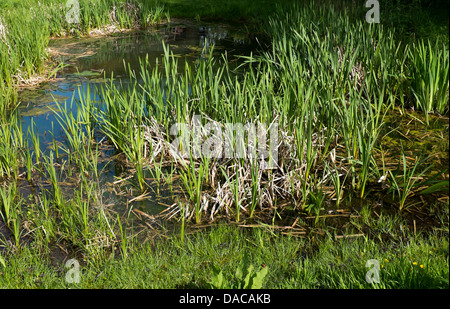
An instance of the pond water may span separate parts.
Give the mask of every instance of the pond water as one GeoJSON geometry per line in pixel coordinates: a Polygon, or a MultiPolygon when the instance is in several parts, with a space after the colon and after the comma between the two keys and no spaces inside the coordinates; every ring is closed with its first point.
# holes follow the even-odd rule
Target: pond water
{"type": "MultiPolygon", "coordinates": [[[[248,55],[259,47],[242,28],[221,24],[199,24],[184,21],[145,31],[137,31],[93,37],[51,39],[49,46],[50,54],[58,61],[67,65],[58,73],[56,78],[31,89],[22,90],[19,94],[20,105],[19,109],[24,133],[33,128],[39,137],[41,152],[49,151],[54,140],[64,144],[63,131],[54,112],[57,108],[55,102],[69,106],[76,118],[77,108],[76,100],[91,86],[90,93],[94,100],[99,99],[93,88],[113,78],[115,82],[127,83],[128,69],[139,71],[141,59],[148,57],[150,64],[161,67],[164,54],[163,41],[178,60],[178,69],[182,71],[186,62],[193,65],[204,57],[203,53],[214,45],[214,55],[219,59],[225,51],[232,67],[239,62],[239,55],[248,55]]],[[[132,188],[125,188],[123,194],[112,192],[112,184],[124,172],[122,164],[118,161],[100,158],[98,170],[102,170],[102,179],[105,190],[105,201],[114,200],[115,204],[125,205],[135,195],[132,188]],[[124,203],[116,203],[118,199],[122,199],[124,203]]],[[[171,202],[163,199],[171,195],[162,188],[160,194],[150,193],[140,201],[135,201],[133,205],[148,213],[157,213],[171,202]]],[[[20,188],[25,195],[37,189],[24,180],[20,188]]],[[[112,158],[116,151],[111,147],[107,149],[102,149],[102,157],[112,158]]],[[[73,184],[68,183],[66,190],[73,191],[73,184]]]]}
{"type": "Polygon", "coordinates": [[[79,99],[79,88],[83,93],[88,86],[103,83],[113,77],[117,80],[126,81],[128,72],[127,66],[133,70],[139,70],[140,60],[147,56],[151,64],[158,64],[162,69],[162,60],[164,53],[163,43],[168,46],[178,60],[178,67],[181,72],[186,62],[193,64],[201,59],[203,48],[214,45],[214,55],[218,58],[226,52],[230,62],[236,61],[238,55],[247,55],[256,50],[257,46],[242,29],[220,24],[194,24],[187,22],[179,24],[173,24],[156,29],[145,31],[123,33],[97,37],[52,39],[48,48],[55,59],[68,65],[60,71],[56,79],[43,83],[36,88],[22,90],[19,95],[20,107],[20,113],[23,117],[23,127],[25,132],[30,125],[32,118],[38,129],[44,145],[52,141],[52,136],[47,135],[58,123],[49,106],[55,108],[54,101],[71,103],[72,98],[79,99]]]}

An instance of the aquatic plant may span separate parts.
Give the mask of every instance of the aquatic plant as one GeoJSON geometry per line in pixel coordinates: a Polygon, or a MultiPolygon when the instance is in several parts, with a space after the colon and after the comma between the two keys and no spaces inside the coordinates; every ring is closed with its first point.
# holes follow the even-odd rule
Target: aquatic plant
{"type": "Polygon", "coordinates": [[[431,165],[421,169],[419,173],[415,175],[419,168],[421,164],[429,158],[422,159],[420,158],[416,158],[413,166],[411,167],[408,166],[405,154],[402,153],[401,161],[399,161],[399,166],[395,172],[389,171],[390,179],[392,182],[392,186],[391,191],[395,194],[396,192],[399,197],[400,203],[399,208],[400,212],[406,205],[406,201],[408,197],[415,193],[412,190],[416,183],[431,167],[431,165]]]}
{"type": "Polygon", "coordinates": [[[414,106],[418,109],[424,111],[426,120],[428,124],[428,113],[437,112],[441,114],[448,112],[449,92],[449,54],[448,45],[438,40],[433,45],[430,40],[421,40],[413,43],[408,53],[409,63],[411,74],[411,89],[414,96],[414,106]]]}

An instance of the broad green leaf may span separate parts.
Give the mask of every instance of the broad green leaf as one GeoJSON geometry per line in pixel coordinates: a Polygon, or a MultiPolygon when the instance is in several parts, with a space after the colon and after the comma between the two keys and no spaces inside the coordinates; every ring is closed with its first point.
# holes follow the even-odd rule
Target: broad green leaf
{"type": "Polygon", "coordinates": [[[419,194],[428,194],[444,190],[448,190],[449,186],[449,182],[448,180],[444,180],[429,187],[419,192],[419,194]]]}

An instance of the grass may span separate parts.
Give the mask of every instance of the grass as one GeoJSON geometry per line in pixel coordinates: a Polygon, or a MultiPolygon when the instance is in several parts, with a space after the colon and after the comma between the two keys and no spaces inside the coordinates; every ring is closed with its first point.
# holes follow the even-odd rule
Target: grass
{"type": "Polygon", "coordinates": [[[261,286],[268,289],[317,288],[355,288],[448,288],[448,240],[434,236],[428,238],[416,237],[407,242],[401,239],[391,244],[383,244],[373,240],[361,238],[336,239],[327,236],[316,245],[308,238],[299,238],[272,234],[264,229],[244,230],[229,226],[219,226],[207,231],[187,235],[183,243],[177,238],[139,246],[129,250],[126,260],[111,258],[94,267],[79,259],[81,272],[79,284],[72,284],[65,281],[66,270],[63,260],[57,260],[49,254],[36,252],[26,248],[14,256],[6,255],[5,260],[6,268],[2,269],[3,274],[0,278],[2,287],[45,288],[209,288],[221,270],[223,287],[240,286],[243,278],[239,274],[248,271],[252,276],[264,270],[266,275],[261,279],[261,286]],[[380,284],[372,285],[366,282],[365,275],[368,270],[365,265],[368,259],[377,259],[380,264],[380,284]],[[32,266],[33,271],[23,271],[32,266]],[[392,246],[390,250],[385,251],[386,246],[392,246]]]}
{"type": "MultiPolygon", "coordinates": [[[[13,84],[29,80],[36,74],[42,74],[45,68],[44,63],[47,58],[45,50],[50,36],[59,36],[65,33],[88,33],[91,29],[113,24],[120,28],[146,27],[162,21],[169,11],[175,16],[192,17],[199,16],[206,19],[222,19],[234,21],[246,19],[252,21],[251,25],[261,24],[263,29],[277,42],[280,35],[291,35],[284,30],[279,20],[267,18],[275,11],[283,12],[288,9],[291,1],[257,3],[253,1],[228,1],[222,5],[209,0],[191,2],[181,2],[177,0],[137,2],[133,1],[113,0],[80,1],[80,23],[70,25],[65,19],[68,8],[64,7],[65,1],[60,0],[49,3],[33,0],[21,1],[9,0],[3,2],[0,15],[1,19],[2,38],[0,45],[4,57],[1,62],[0,77],[3,81],[2,86],[9,93],[13,84]]],[[[422,80],[429,84],[428,94],[415,92],[421,108],[431,112],[435,107],[429,106],[433,91],[448,92],[448,79],[438,79],[436,75],[446,71],[448,52],[446,46],[431,58],[429,66],[433,74],[431,77],[419,75],[426,71],[420,69],[426,67],[428,45],[431,52],[449,38],[439,35],[445,31],[433,25],[432,36],[420,35],[421,41],[405,54],[403,42],[396,42],[398,37],[404,35],[405,29],[393,31],[371,25],[369,33],[359,34],[352,30],[340,47],[345,56],[340,63],[337,58],[331,59],[331,65],[335,68],[341,64],[346,63],[346,70],[340,70],[333,78],[337,86],[346,77],[349,69],[353,69],[353,61],[362,53],[370,57],[374,55],[373,62],[383,69],[384,79],[388,79],[393,83],[400,78],[391,73],[404,72],[405,57],[410,58],[416,67],[412,83],[418,85],[422,80]],[[360,52],[352,53],[353,42],[362,42],[362,48],[355,49],[360,52]],[[373,45],[372,40],[380,43],[374,54],[369,49],[373,45]],[[344,51],[341,46],[347,46],[344,51]]],[[[356,18],[362,22],[353,26],[348,18],[344,18],[323,7],[318,8],[316,13],[305,15],[307,9],[311,11],[313,7],[300,1],[294,1],[297,5],[288,18],[293,24],[298,23],[298,13],[301,12],[301,18],[310,29],[306,32],[305,25],[294,31],[307,48],[315,49],[315,40],[326,33],[325,23],[313,29],[314,19],[322,18],[327,13],[326,20],[334,23],[338,30],[348,26],[361,30],[364,26],[364,18],[356,18]]],[[[411,21],[420,16],[422,21],[429,19],[419,3],[414,3],[417,8],[412,15],[410,10],[405,8],[403,17],[411,21]]],[[[383,6],[385,24],[389,26],[396,17],[390,5],[383,6]]],[[[348,11],[347,16],[362,16],[365,8],[353,6],[348,11]]],[[[325,40],[319,44],[321,49],[330,48],[329,43],[325,40]]],[[[344,6],[345,0],[333,3],[338,10],[344,6]]],[[[445,96],[439,102],[439,110],[445,109],[445,96]]],[[[317,73],[322,71],[320,67],[325,61],[319,61],[317,73]]],[[[346,34],[340,31],[333,34],[341,37],[346,34]]],[[[397,85],[401,89],[408,92],[407,86],[397,85]]],[[[373,70],[377,75],[382,73],[378,70],[373,70]]],[[[10,105],[15,101],[9,98],[10,105]]],[[[397,2],[397,6],[404,5],[397,2]]],[[[396,91],[391,94],[396,96],[396,91]]]]}
{"type": "Polygon", "coordinates": [[[46,61],[50,59],[46,51],[50,37],[58,37],[64,35],[77,35],[88,34],[92,29],[110,26],[120,29],[138,27],[146,28],[160,22],[168,16],[167,11],[156,1],[147,1],[143,3],[136,1],[114,0],[77,1],[80,9],[79,22],[75,23],[69,23],[66,17],[72,7],[66,7],[66,1],[61,0],[49,1],[26,0],[26,1],[7,0],[2,2],[0,9],[0,76],[2,99],[1,109],[10,106],[14,106],[17,94],[15,88],[19,84],[33,84],[46,79],[38,77],[41,75],[51,77],[55,72],[46,61]]]}

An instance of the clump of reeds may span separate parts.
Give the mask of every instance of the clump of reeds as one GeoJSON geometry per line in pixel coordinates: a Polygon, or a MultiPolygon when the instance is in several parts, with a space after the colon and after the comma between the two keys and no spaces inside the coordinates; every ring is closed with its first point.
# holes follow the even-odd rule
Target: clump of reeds
{"type": "MultiPolygon", "coordinates": [[[[294,56],[289,46],[294,43],[291,39],[289,45],[278,46],[281,50],[266,54],[261,58],[247,58],[246,67],[248,71],[239,76],[234,76],[225,62],[216,69],[214,57],[210,56],[195,68],[185,65],[185,73],[178,73],[176,60],[166,48],[164,60],[165,74],[161,74],[156,67],[151,69],[147,59],[142,62],[140,76],[142,83],[132,83],[125,87],[117,86],[111,82],[102,87],[101,96],[106,108],[100,112],[100,129],[118,149],[124,152],[135,171],[142,191],[149,185],[144,182],[144,167],[149,166],[161,155],[161,160],[175,162],[187,198],[176,203],[167,212],[169,218],[182,211],[185,220],[194,217],[199,223],[202,212],[212,220],[219,214],[232,215],[239,222],[242,212],[252,218],[257,208],[262,210],[273,209],[277,201],[285,200],[299,210],[309,208],[311,201],[322,195],[321,186],[333,181],[341,197],[345,180],[351,180],[352,188],[364,196],[364,188],[372,168],[372,152],[381,121],[379,100],[372,104],[373,97],[363,98],[360,91],[366,84],[358,81],[363,77],[352,76],[355,60],[347,60],[352,50],[344,57],[336,51],[336,61],[342,61],[335,69],[326,67],[330,76],[320,75],[310,75],[311,65],[293,61],[302,55],[294,56]],[[258,123],[265,124],[267,137],[270,126],[276,123],[278,128],[276,133],[279,137],[277,145],[267,145],[278,151],[278,160],[271,169],[265,169],[252,151],[256,146],[256,140],[227,131],[227,124],[252,124],[255,128],[258,123]],[[215,156],[204,149],[195,149],[195,141],[200,146],[212,138],[225,139],[235,147],[242,147],[245,156],[215,156]],[[331,103],[327,103],[318,95],[328,79],[338,74],[345,62],[349,63],[342,81],[350,86],[345,92],[337,91],[328,95],[331,103]],[[342,172],[336,172],[333,178],[326,176],[337,170],[337,159],[328,154],[339,144],[335,141],[339,135],[345,138],[340,142],[347,154],[339,163],[347,166],[349,177],[340,181],[342,172]],[[206,124],[196,123],[196,113],[206,124]],[[172,127],[174,123],[179,124],[183,129],[172,127]],[[327,166],[328,173],[323,174],[327,166]],[[284,55],[290,58],[279,58],[284,55]]],[[[135,72],[130,72],[132,80],[136,79],[135,72]]]]}
{"type": "Polygon", "coordinates": [[[419,42],[413,43],[409,51],[408,55],[411,74],[411,90],[415,100],[414,107],[425,112],[426,121],[428,122],[428,113],[437,112],[441,114],[448,112],[449,105],[449,53],[448,44],[444,44],[438,40],[433,45],[430,41],[420,40],[419,42]]]}
{"type": "MultiPolygon", "coordinates": [[[[306,163],[307,159],[302,159],[304,153],[308,151],[306,143],[301,151],[302,155],[298,155],[297,150],[294,146],[295,138],[283,129],[276,133],[282,136],[280,143],[271,147],[277,147],[278,153],[277,166],[271,169],[264,169],[264,165],[256,158],[251,159],[241,158],[219,158],[195,155],[193,149],[188,152],[182,152],[174,146],[173,141],[167,134],[164,127],[157,123],[153,116],[149,116],[138,132],[141,137],[135,136],[136,140],[143,138],[145,142],[140,143],[139,150],[143,159],[153,163],[156,157],[164,155],[164,161],[175,161],[182,182],[182,186],[187,198],[173,204],[167,211],[167,218],[171,218],[175,215],[182,212],[185,219],[195,218],[195,222],[200,222],[203,214],[213,221],[216,215],[233,215],[238,222],[243,214],[252,218],[257,208],[261,210],[273,209],[276,200],[290,199],[295,204],[302,205],[302,201],[307,195],[298,194],[297,188],[303,187],[307,191],[310,186],[306,171],[312,174],[317,174],[317,167],[306,163]]],[[[186,142],[196,140],[200,145],[210,138],[209,134],[203,130],[194,130],[195,125],[193,116],[187,124],[186,142]]],[[[314,149],[323,147],[323,132],[311,133],[309,147],[314,149]]],[[[209,122],[218,127],[225,127],[220,123],[209,118],[209,122]]],[[[314,150],[315,155],[322,151],[314,150]]],[[[131,140],[130,146],[135,143],[131,140]]]]}

